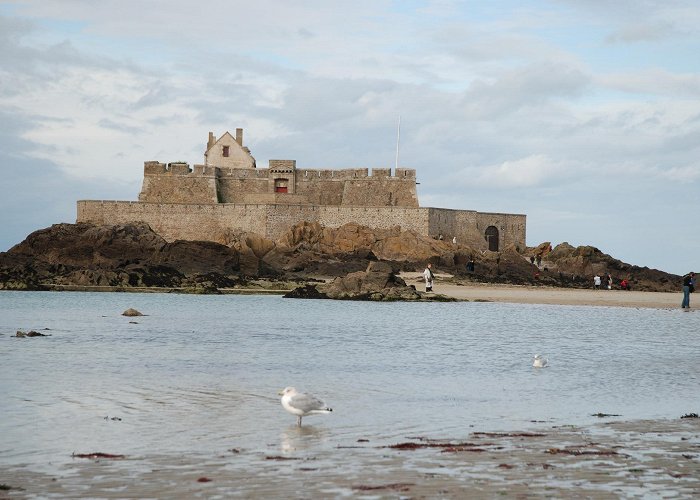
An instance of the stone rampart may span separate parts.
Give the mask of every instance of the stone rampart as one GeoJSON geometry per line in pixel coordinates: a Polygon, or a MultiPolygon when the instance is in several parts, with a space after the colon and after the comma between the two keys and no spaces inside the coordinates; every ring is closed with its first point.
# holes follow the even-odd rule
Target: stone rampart
{"type": "Polygon", "coordinates": [[[145,162],[143,186],[138,201],[162,203],[244,203],[258,195],[280,192],[278,203],[296,204],[305,203],[315,205],[418,207],[415,169],[397,169],[394,176],[389,168],[375,168],[370,171],[366,168],[339,169],[307,169],[297,170],[295,160],[270,160],[270,168],[227,168],[208,165],[196,165],[192,169],[188,164],[179,162],[166,164],[153,161],[145,162]]]}
{"type": "Polygon", "coordinates": [[[182,240],[198,240],[224,242],[226,235],[232,231],[241,232],[252,232],[262,235],[267,235],[267,205],[194,204],[160,203],[147,203],[123,201],[92,201],[80,200],[78,204],[78,213],[77,222],[87,222],[99,224],[124,224],[134,222],[145,222],[155,231],[168,241],[182,240]]]}
{"type": "Polygon", "coordinates": [[[328,227],[338,227],[349,222],[353,222],[373,228],[388,229],[396,226],[432,237],[442,236],[449,241],[455,235],[459,242],[468,244],[476,249],[489,249],[485,232],[490,225],[498,229],[500,250],[511,243],[522,249],[525,245],[525,215],[488,213],[459,210],[428,208],[394,207],[359,207],[274,204],[191,204],[80,200],[78,204],[77,222],[88,222],[100,224],[120,224],[132,222],[145,222],[168,241],[180,239],[225,242],[230,232],[253,232],[273,240],[277,239],[295,224],[302,221],[317,222],[328,227]]]}

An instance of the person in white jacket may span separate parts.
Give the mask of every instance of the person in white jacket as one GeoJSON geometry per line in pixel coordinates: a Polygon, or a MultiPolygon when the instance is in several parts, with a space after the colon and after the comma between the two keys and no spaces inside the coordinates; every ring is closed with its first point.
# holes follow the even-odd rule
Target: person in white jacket
{"type": "Polygon", "coordinates": [[[426,268],[423,273],[426,285],[426,292],[432,292],[433,283],[434,279],[434,275],[431,268],[432,268],[432,264],[428,263],[426,268]]]}

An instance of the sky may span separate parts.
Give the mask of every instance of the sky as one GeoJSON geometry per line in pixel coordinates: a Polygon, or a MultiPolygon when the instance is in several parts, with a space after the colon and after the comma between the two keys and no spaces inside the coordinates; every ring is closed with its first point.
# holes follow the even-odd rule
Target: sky
{"type": "Polygon", "coordinates": [[[202,162],[209,130],[217,136],[240,127],[259,167],[266,167],[269,159],[295,159],[299,168],[394,167],[396,160],[397,126],[401,121],[399,166],[417,169],[420,206],[527,214],[527,245],[545,242],[590,245],[628,263],[681,274],[700,269],[700,6],[696,0],[560,0],[540,1],[362,0],[348,1],[113,0],[0,0],[0,252],[8,249],[35,230],[76,219],[77,199],[136,200],[141,186],[144,160],[202,162]]]}

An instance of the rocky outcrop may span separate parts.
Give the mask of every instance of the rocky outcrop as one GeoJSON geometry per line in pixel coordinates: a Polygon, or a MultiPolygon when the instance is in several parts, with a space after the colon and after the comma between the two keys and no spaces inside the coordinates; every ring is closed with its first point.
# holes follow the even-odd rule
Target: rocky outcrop
{"type": "Polygon", "coordinates": [[[681,281],[681,277],[658,270],[631,265],[614,258],[591,246],[583,246],[575,247],[565,242],[553,247],[548,243],[544,243],[536,248],[543,248],[547,247],[551,250],[544,252],[540,267],[542,268],[544,276],[558,277],[562,283],[570,283],[574,286],[587,288],[592,286],[593,275],[597,274],[604,278],[609,273],[613,280],[613,288],[619,288],[620,282],[624,279],[628,281],[633,290],[650,291],[666,291],[673,292],[678,291],[681,281]]]}
{"type": "Polygon", "coordinates": [[[30,234],[23,242],[0,254],[0,289],[37,290],[46,288],[48,284],[80,286],[139,287],[196,287],[203,282],[211,281],[232,283],[239,278],[239,253],[233,248],[210,242],[191,242],[179,241],[168,243],[145,224],[105,225],[79,224],[57,224],[30,234]]]}
{"type": "Polygon", "coordinates": [[[351,223],[337,228],[326,228],[317,223],[302,222],[294,226],[278,240],[274,242],[252,233],[234,233],[229,231],[221,235],[221,243],[194,241],[166,241],[145,224],[103,225],[81,224],[59,224],[32,233],[22,242],[0,256],[0,289],[23,290],[42,290],[49,286],[156,287],[169,288],[198,293],[215,293],[221,288],[237,287],[254,278],[305,280],[316,278],[344,277],[331,293],[360,295],[385,289],[385,283],[372,283],[361,289],[368,278],[362,274],[367,272],[369,263],[387,262],[394,271],[419,271],[430,261],[439,270],[453,274],[458,281],[542,285],[583,288],[591,286],[593,275],[610,273],[616,285],[625,278],[635,290],[676,291],[681,277],[655,270],[626,264],[590,246],[574,247],[564,242],[553,249],[549,241],[521,251],[512,246],[497,252],[477,251],[467,246],[421,236],[411,231],[402,231],[398,228],[378,230],[351,223]],[[474,271],[468,271],[466,263],[474,261],[474,271]]]}
{"type": "Polygon", "coordinates": [[[419,292],[413,286],[409,286],[400,278],[395,275],[394,270],[390,264],[383,262],[369,262],[366,271],[351,273],[344,277],[335,278],[330,284],[319,286],[306,286],[298,288],[286,295],[287,298],[324,298],[342,300],[400,301],[452,301],[455,300],[438,294],[427,294],[419,292]]]}
{"type": "Polygon", "coordinates": [[[470,257],[478,253],[465,245],[457,246],[450,243],[418,235],[412,231],[403,231],[398,227],[390,229],[373,229],[353,223],[346,224],[338,228],[326,228],[317,223],[302,222],[292,227],[263,258],[271,267],[289,272],[298,272],[315,273],[327,276],[342,276],[346,274],[365,270],[367,262],[375,260],[386,261],[404,270],[413,270],[431,262],[443,268],[453,269],[464,266],[470,257]]]}

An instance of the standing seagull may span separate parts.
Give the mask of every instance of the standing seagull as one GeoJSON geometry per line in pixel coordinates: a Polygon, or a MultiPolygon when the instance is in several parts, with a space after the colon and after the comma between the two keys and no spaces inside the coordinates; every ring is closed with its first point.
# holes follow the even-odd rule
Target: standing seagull
{"type": "Polygon", "coordinates": [[[323,401],[308,393],[300,393],[293,387],[287,387],[278,394],[282,396],[281,403],[285,410],[292,414],[297,416],[297,425],[301,428],[302,417],[308,415],[329,413],[333,410],[326,406],[323,401]]]}
{"type": "Polygon", "coordinates": [[[541,355],[537,354],[534,357],[533,366],[532,364],[533,367],[542,368],[546,367],[548,364],[548,360],[547,358],[543,358],[541,355]]]}

